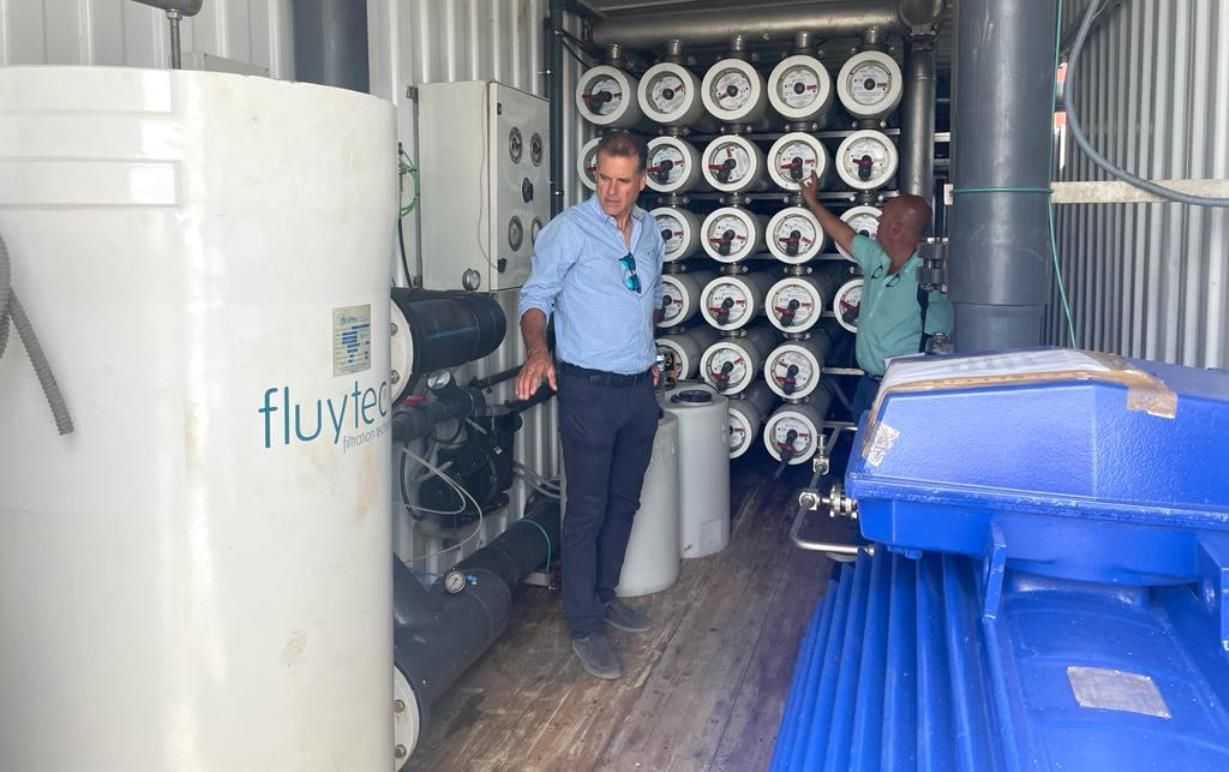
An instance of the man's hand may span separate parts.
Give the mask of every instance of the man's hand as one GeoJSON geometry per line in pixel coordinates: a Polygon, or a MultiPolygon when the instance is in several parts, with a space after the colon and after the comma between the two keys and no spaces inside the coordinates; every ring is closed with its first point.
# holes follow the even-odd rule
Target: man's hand
{"type": "Polygon", "coordinates": [[[655,388],[659,385],[661,378],[661,369],[656,363],[650,367],[651,378],[653,387],[655,388]]]}
{"type": "Polygon", "coordinates": [[[545,378],[551,389],[557,391],[556,369],[549,355],[545,350],[534,350],[527,358],[517,378],[515,392],[517,399],[523,401],[528,399],[534,395],[540,387],[542,379],[545,378]]]}
{"type": "Polygon", "coordinates": [[[818,186],[818,177],[813,169],[808,178],[800,182],[800,194],[804,202],[809,206],[818,204],[817,194],[818,186]]]}

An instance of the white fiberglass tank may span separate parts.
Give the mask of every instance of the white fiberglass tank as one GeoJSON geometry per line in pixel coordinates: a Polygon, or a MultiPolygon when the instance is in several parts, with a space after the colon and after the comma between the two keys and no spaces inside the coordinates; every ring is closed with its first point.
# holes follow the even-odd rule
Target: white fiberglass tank
{"type": "Polygon", "coordinates": [[[797,206],[789,206],[778,211],[771,219],[766,228],[765,243],[770,253],[780,261],[789,265],[799,265],[809,262],[823,251],[826,241],[826,237],[815,216],[807,207],[797,206]]]}
{"type": "Polygon", "coordinates": [[[635,126],[642,121],[643,117],[637,97],[638,81],[623,70],[607,65],[598,65],[582,73],[577,80],[575,92],[575,101],[579,114],[587,121],[595,125],[607,128],[623,128],[635,126]]]}
{"type": "Polygon", "coordinates": [[[784,135],[774,142],[769,151],[767,165],[770,177],[777,186],[785,190],[795,192],[800,191],[800,183],[807,181],[813,172],[818,180],[818,189],[823,189],[826,184],[830,167],[830,163],[827,151],[817,138],[807,132],[792,132],[784,135]]]}
{"type": "Polygon", "coordinates": [[[393,105],[352,91],[217,73],[86,67],[0,67],[0,129],[6,162],[0,181],[0,229],[11,253],[13,282],[46,350],[76,426],[72,435],[58,435],[26,352],[15,338],[0,363],[0,528],[4,534],[0,571],[0,766],[14,770],[389,770],[393,764],[390,477],[389,269],[397,190],[393,105]]]}
{"type": "Polygon", "coordinates": [[[797,54],[786,58],[775,66],[769,76],[767,83],[768,97],[774,110],[790,122],[823,120],[833,100],[833,89],[828,71],[817,58],[805,54],[797,54]]]}
{"type": "Polygon", "coordinates": [[[648,186],[655,192],[666,194],[676,194],[690,191],[703,184],[700,152],[690,143],[677,137],[664,136],[651,139],[647,145],[647,176],[648,186]]]}
{"type": "Polygon", "coordinates": [[[684,260],[700,250],[701,226],[699,217],[691,211],[671,206],[654,208],[650,213],[654,218],[663,240],[665,248],[663,262],[672,262],[684,260]]]}
{"type": "Polygon", "coordinates": [[[900,102],[903,92],[903,80],[900,67],[892,57],[882,51],[868,50],[856,54],[844,63],[836,79],[839,99],[851,116],[860,120],[883,118],[890,114],[900,102]]]}
{"type": "Polygon", "coordinates": [[[776,395],[764,381],[755,381],[743,392],[729,401],[729,455],[731,459],[742,457],[761,436],[761,430],[765,422],[779,401],[776,395]]]}
{"type": "MultiPolygon", "coordinates": [[[[873,239],[877,237],[878,227],[882,212],[879,208],[868,205],[857,205],[847,210],[841,214],[840,219],[850,226],[856,233],[873,239]]],[[[837,249],[843,256],[852,261],[854,257],[837,243],[837,249]]]]}
{"type": "Polygon", "coordinates": [[[679,422],[672,413],[664,413],[658,423],[650,463],[645,476],[640,497],[641,504],[634,519],[616,593],[620,597],[635,597],[659,592],[672,586],[679,576],[681,560],[679,422]]]}
{"type": "Polygon", "coordinates": [[[577,176],[584,187],[591,191],[596,190],[597,149],[601,140],[600,136],[591,139],[584,144],[577,156],[577,176]]]}
{"type": "Polygon", "coordinates": [[[701,82],[698,77],[680,64],[663,62],[654,65],[645,72],[638,85],[638,98],[641,109],[645,116],[654,123],[666,126],[690,127],[699,125],[710,129],[712,121],[707,115],[701,96],[701,82]]]}
{"type": "Polygon", "coordinates": [[[764,117],[768,101],[764,77],[751,63],[740,59],[730,58],[716,62],[706,73],[702,83],[702,97],[705,108],[715,118],[724,124],[753,124],[764,117]]]}
{"type": "Polygon", "coordinates": [[[699,372],[701,358],[706,350],[721,339],[720,333],[709,326],[693,326],[685,331],[662,335],[656,338],[658,352],[673,362],[668,369],[673,381],[693,380],[699,372]]]}
{"type": "Polygon", "coordinates": [[[898,151],[892,140],[884,133],[870,129],[856,131],[843,140],[837,151],[834,161],[840,178],[852,189],[865,191],[878,189],[888,184],[896,174],[898,163],[898,151]]]}
{"type": "Polygon", "coordinates": [[[697,558],[717,553],[724,549],[729,542],[730,508],[728,441],[728,399],[706,384],[680,382],[676,388],[659,396],[663,412],[675,415],[679,422],[679,489],[681,554],[683,558],[697,558]]]}
{"type": "Polygon", "coordinates": [[[700,314],[704,289],[719,276],[714,271],[700,271],[664,274],[661,278],[663,294],[662,317],[657,326],[661,328],[671,328],[684,324],[700,314]]]}

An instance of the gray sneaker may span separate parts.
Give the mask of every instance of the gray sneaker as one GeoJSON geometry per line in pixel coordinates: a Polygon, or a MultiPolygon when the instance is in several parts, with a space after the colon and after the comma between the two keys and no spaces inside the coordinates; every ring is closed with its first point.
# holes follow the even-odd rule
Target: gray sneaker
{"type": "Polygon", "coordinates": [[[651,624],[647,615],[631,608],[616,598],[605,604],[605,620],[610,626],[622,631],[636,633],[645,632],[651,630],[651,624]]]}
{"type": "Polygon", "coordinates": [[[605,633],[595,633],[583,638],[574,638],[572,642],[573,649],[585,670],[590,674],[600,679],[613,680],[620,678],[622,674],[622,667],[618,656],[605,633]]]}

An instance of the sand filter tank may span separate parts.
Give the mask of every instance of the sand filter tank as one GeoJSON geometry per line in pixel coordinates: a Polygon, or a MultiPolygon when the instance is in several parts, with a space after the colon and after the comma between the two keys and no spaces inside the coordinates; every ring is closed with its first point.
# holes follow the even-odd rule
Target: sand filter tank
{"type": "Polygon", "coordinates": [[[718,553],[727,546],[729,539],[730,516],[728,434],[728,399],[707,385],[698,383],[680,383],[675,389],[660,395],[663,410],[676,416],[679,422],[679,483],[681,554],[683,558],[696,558],[718,553]]]}
{"type": "Polygon", "coordinates": [[[390,473],[389,259],[397,190],[394,112],[391,104],[353,91],[216,73],[91,67],[0,67],[0,134],[6,138],[0,227],[12,259],[12,277],[52,364],[76,427],[65,437],[57,433],[26,353],[14,339],[0,364],[0,527],[4,533],[0,577],[0,767],[16,770],[95,769],[160,772],[208,770],[388,770],[393,764],[390,473]]]}

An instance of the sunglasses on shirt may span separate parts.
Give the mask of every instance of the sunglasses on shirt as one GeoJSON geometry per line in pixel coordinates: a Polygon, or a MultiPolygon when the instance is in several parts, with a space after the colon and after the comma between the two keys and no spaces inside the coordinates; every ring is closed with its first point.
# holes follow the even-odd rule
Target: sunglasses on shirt
{"type": "Polygon", "coordinates": [[[638,294],[641,292],[641,284],[637,274],[634,256],[629,253],[622,257],[619,261],[625,272],[624,282],[625,288],[638,294]]]}
{"type": "MultiPolygon", "coordinates": [[[[901,279],[901,272],[898,271],[890,277],[885,286],[889,288],[898,285],[901,279]]],[[[885,272],[884,267],[880,264],[872,274],[871,279],[881,279],[885,272]]]]}

